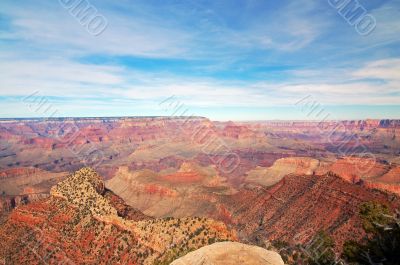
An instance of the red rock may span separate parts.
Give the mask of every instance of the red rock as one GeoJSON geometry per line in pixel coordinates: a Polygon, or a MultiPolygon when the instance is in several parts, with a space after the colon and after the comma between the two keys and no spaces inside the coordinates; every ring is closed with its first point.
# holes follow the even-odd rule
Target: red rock
{"type": "Polygon", "coordinates": [[[345,240],[360,240],[364,232],[363,231],[360,218],[358,214],[359,208],[362,202],[375,201],[388,205],[393,208],[399,207],[400,201],[392,202],[393,196],[357,185],[351,184],[334,175],[314,176],[304,176],[295,175],[286,177],[274,186],[264,189],[257,188],[244,190],[232,196],[229,209],[232,215],[233,222],[237,225],[241,234],[256,241],[265,239],[272,240],[281,240],[293,243],[304,243],[309,240],[320,230],[328,231],[334,238],[337,244],[337,250],[340,251],[345,240]]]}
{"type": "Polygon", "coordinates": [[[164,180],[173,183],[192,183],[197,182],[202,180],[202,177],[199,175],[193,172],[178,172],[173,174],[162,176],[163,181],[164,180]]]}

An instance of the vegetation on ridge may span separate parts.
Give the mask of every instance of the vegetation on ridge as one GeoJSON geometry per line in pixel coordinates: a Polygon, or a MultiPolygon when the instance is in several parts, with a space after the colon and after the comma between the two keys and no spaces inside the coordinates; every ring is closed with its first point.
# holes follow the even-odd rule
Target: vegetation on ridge
{"type": "MultiPolygon", "coordinates": [[[[119,199],[104,188],[104,183],[99,175],[93,170],[89,168],[84,168],[71,175],[51,189],[51,196],[46,199],[16,208],[10,215],[8,220],[0,229],[0,257],[4,257],[6,264],[36,264],[35,260],[42,259],[47,263],[65,263],[72,262],[76,264],[152,264],[156,262],[168,262],[192,250],[206,245],[210,242],[236,240],[235,234],[227,229],[223,223],[204,218],[175,218],[153,219],[143,215],[137,215],[135,221],[126,218],[114,207],[119,199]]],[[[120,209],[127,211],[124,204],[120,209]]]]}

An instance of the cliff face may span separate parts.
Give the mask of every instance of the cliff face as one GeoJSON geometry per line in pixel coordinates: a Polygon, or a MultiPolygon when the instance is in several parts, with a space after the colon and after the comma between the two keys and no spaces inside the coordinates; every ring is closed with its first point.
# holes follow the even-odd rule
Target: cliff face
{"type": "Polygon", "coordinates": [[[19,167],[0,171],[0,220],[4,220],[9,213],[16,207],[48,197],[51,186],[55,184],[66,176],[66,173],[53,173],[34,168],[23,168],[19,167]]]}
{"type": "Polygon", "coordinates": [[[374,159],[355,157],[345,157],[337,159],[333,161],[321,161],[316,159],[305,157],[291,157],[276,160],[272,166],[268,167],[258,167],[246,173],[245,182],[259,184],[268,187],[278,182],[285,176],[290,174],[305,175],[324,175],[331,172],[348,182],[382,190],[400,195],[399,191],[400,185],[400,166],[384,164],[374,159]]]}
{"type": "Polygon", "coordinates": [[[339,159],[325,167],[318,170],[318,173],[323,174],[329,172],[333,172],[343,179],[351,183],[357,183],[366,187],[373,188],[400,195],[400,166],[396,165],[397,164],[390,165],[382,163],[374,159],[369,159],[353,157],[344,157],[346,158],[339,159]]]}
{"type": "Polygon", "coordinates": [[[39,193],[37,194],[16,195],[14,196],[4,196],[0,197],[0,211],[9,212],[13,210],[15,208],[19,206],[23,205],[43,199],[48,197],[50,195],[43,193],[39,193]]]}
{"type": "Polygon", "coordinates": [[[10,196],[0,196],[0,224],[2,224],[7,218],[11,211],[17,207],[41,200],[48,197],[50,195],[46,193],[35,193],[33,194],[18,195],[10,196]]]}
{"type": "Polygon", "coordinates": [[[320,230],[328,231],[335,239],[337,251],[340,251],[343,244],[346,240],[359,240],[364,233],[358,213],[362,202],[374,201],[383,203],[393,208],[397,208],[400,202],[395,195],[389,195],[379,191],[368,189],[362,186],[352,184],[331,173],[323,176],[303,175],[291,175],[284,177],[279,183],[267,188],[247,188],[230,197],[228,210],[231,214],[232,222],[238,227],[239,233],[243,237],[260,243],[267,239],[286,241],[293,244],[307,242],[320,230]]]}
{"type": "Polygon", "coordinates": [[[254,183],[259,184],[265,186],[270,186],[280,181],[284,177],[289,174],[307,175],[311,175],[315,173],[319,168],[323,167],[323,163],[316,159],[304,157],[292,157],[290,158],[284,158],[276,160],[271,167],[258,167],[248,172],[245,181],[249,183],[254,183]]]}
{"type": "Polygon", "coordinates": [[[39,264],[43,262],[53,264],[113,264],[117,263],[128,264],[152,264],[155,260],[168,262],[178,255],[216,241],[235,240],[235,235],[227,229],[223,223],[203,218],[161,219],[152,219],[125,204],[114,194],[104,188],[104,184],[99,176],[93,170],[86,168],[73,174],[52,188],[50,197],[46,199],[18,207],[11,213],[7,220],[0,228],[0,258],[4,259],[7,264],[39,264]]]}
{"type": "Polygon", "coordinates": [[[176,217],[191,216],[205,216],[213,218],[219,216],[220,210],[217,198],[219,194],[230,194],[235,191],[228,183],[226,179],[220,176],[214,167],[203,167],[195,163],[190,163],[186,162],[181,164],[180,169],[162,171],[158,173],[150,170],[130,170],[125,167],[121,167],[114,178],[106,182],[107,188],[113,191],[123,198],[128,203],[135,206],[146,214],[153,216],[162,217],[172,216],[176,217]]]}

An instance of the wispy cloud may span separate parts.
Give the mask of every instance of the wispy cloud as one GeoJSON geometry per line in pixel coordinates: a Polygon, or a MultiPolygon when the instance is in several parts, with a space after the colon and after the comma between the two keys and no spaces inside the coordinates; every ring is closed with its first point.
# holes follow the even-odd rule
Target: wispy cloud
{"type": "Polygon", "coordinates": [[[92,0],[92,4],[107,18],[109,25],[101,35],[96,37],[87,33],[57,1],[4,1],[0,14],[0,103],[16,105],[15,97],[22,97],[37,91],[56,100],[56,104],[67,106],[84,116],[101,106],[110,113],[135,113],[145,115],[156,112],[151,110],[163,98],[175,95],[189,105],[199,108],[229,107],[246,108],[289,105],[305,95],[312,94],[322,102],[331,105],[400,105],[399,81],[400,59],[398,47],[400,28],[399,4],[393,0],[387,0],[375,5],[368,5],[369,10],[377,19],[377,29],[368,37],[359,36],[323,1],[310,0],[273,2],[242,0],[234,4],[230,1],[167,1],[156,3],[149,1],[119,1],[115,3],[108,3],[92,0]]]}

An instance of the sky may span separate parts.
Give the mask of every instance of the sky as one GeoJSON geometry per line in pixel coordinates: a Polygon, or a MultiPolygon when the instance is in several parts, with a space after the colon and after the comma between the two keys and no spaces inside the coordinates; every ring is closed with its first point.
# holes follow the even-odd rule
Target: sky
{"type": "Polygon", "coordinates": [[[25,117],[43,117],[154,116],[187,115],[204,116],[214,120],[269,120],[273,119],[296,120],[319,119],[301,107],[302,98],[311,100],[333,119],[400,118],[400,0],[363,1],[351,0],[347,7],[359,5],[365,13],[348,21],[338,7],[332,5],[333,0],[206,0],[137,0],[101,1],[89,0],[29,1],[1,0],[0,8],[0,118],[25,117]],[[164,104],[168,98],[175,102],[167,106],[180,105],[186,111],[175,113],[164,104]],[[77,7],[89,7],[92,12],[85,19],[77,7]],[[374,27],[361,31],[368,21],[374,21],[374,27]]]}

